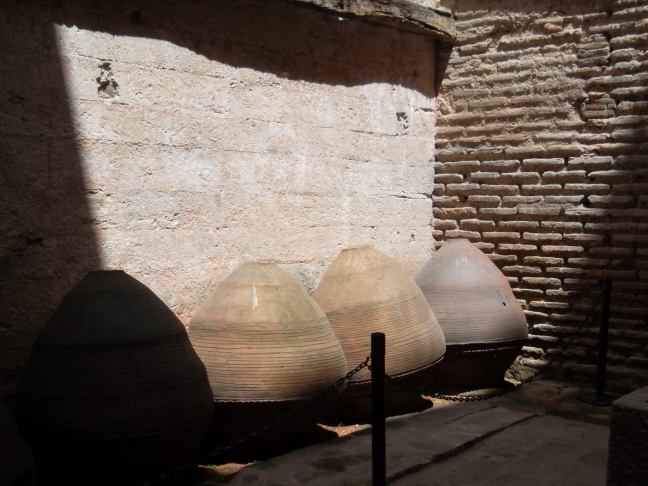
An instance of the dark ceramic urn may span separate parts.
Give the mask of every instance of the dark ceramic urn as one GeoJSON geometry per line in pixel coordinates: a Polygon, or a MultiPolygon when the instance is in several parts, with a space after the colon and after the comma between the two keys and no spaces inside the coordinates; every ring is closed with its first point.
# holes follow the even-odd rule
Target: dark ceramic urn
{"type": "Polygon", "coordinates": [[[28,446],[24,440],[20,435],[12,418],[7,409],[0,405],[0,485],[15,486],[34,486],[36,481],[33,456],[28,446]]]}
{"type": "MultiPolygon", "coordinates": [[[[313,298],[326,313],[345,353],[349,368],[353,369],[370,355],[371,333],[384,332],[386,340],[386,373],[400,381],[401,385],[423,389],[445,354],[445,341],[441,329],[424,296],[413,280],[392,258],[369,246],[362,246],[343,250],[327,270],[314,294],[313,298]]],[[[369,370],[363,369],[351,379],[336,409],[340,416],[357,421],[369,421],[371,417],[371,375],[369,370]]],[[[397,415],[421,410],[431,405],[417,394],[387,380],[385,398],[387,415],[397,415]]]]}
{"type": "Polygon", "coordinates": [[[503,386],[504,374],[519,354],[528,337],[528,327],[523,310],[514,295],[506,278],[497,267],[486,255],[466,239],[447,240],[425,265],[416,278],[416,282],[422,290],[438,320],[446,338],[447,350],[445,359],[429,386],[430,392],[449,394],[481,389],[495,388],[503,386]]]}
{"type": "Polygon", "coordinates": [[[36,340],[17,389],[14,416],[21,432],[31,447],[35,457],[39,482],[44,484],[65,481],[61,484],[86,483],[127,484],[162,472],[189,459],[201,441],[213,414],[212,397],[205,369],[190,343],[185,328],[172,311],[147,287],[122,271],[97,271],[90,273],[66,295],[36,340]]]}

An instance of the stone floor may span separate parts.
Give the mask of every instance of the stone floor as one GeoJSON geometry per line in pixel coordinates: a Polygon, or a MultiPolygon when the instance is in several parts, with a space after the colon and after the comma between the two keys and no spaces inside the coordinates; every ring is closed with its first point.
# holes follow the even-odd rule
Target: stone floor
{"type": "MultiPolygon", "coordinates": [[[[536,485],[605,486],[605,481],[610,414],[610,407],[593,407],[576,401],[579,390],[563,383],[547,381],[537,381],[509,395],[482,402],[450,403],[423,412],[387,419],[387,467],[388,483],[396,486],[495,485],[536,485]]],[[[227,479],[230,485],[261,486],[314,486],[327,485],[358,486],[371,484],[371,430],[367,429],[345,437],[299,449],[273,459],[249,465],[227,479]]],[[[204,486],[222,484],[223,479],[214,478],[200,483],[204,486]]]]}

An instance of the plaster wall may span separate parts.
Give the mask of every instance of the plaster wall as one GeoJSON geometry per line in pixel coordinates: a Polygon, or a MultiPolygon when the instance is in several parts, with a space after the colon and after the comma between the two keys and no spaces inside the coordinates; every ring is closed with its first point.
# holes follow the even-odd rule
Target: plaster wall
{"type": "Polygon", "coordinates": [[[286,3],[251,0],[183,3],[118,0],[110,2],[7,2],[0,12],[0,151],[2,157],[0,243],[1,324],[0,397],[12,392],[34,339],[63,295],[91,269],[123,269],[153,289],[185,323],[222,278],[245,260],[275,261],[296,275],[311,292],[341,248],[368,243],[394,257],[413,275],[433,252],[431,195],[436,112],[434,84],[435,44],[431,38],[334,16],[286,3]]]}

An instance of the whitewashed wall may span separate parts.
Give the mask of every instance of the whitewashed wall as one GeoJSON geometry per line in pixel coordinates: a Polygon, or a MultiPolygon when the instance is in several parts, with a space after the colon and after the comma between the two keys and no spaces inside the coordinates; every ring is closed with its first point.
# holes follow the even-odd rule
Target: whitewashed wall
{"type": "Polygon", "coordinates": [[[0,51],[7,60],[0,88],[4,105],[0,139],[11,175],[4,178],[2,299],[9,311],[1,331],[11,352],[0,360],[4,387],[12,388],[35,336],[61,298],[90,268],[123,269],[156,291],[185,323],[219,281],[244,260],[266,260],[280,263],[295,274],[311,292],[329,264],[344,247],[368,243],[396,258],[411,273],[417,272],[434,248],[431,229],[435,111],[434,88],[435,42],[428,38],[358,21],[345,20],[282,2],[247,1],[189,2],[177,7],[173,2],[148,3],[126,0],[102,6],[93,2],[60,5],[12,3],[0,19],[0,51]]]}

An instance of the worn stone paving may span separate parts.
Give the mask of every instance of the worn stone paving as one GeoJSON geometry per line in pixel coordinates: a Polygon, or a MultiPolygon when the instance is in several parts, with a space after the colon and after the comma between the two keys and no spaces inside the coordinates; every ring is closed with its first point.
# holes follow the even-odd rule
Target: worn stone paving
{"type": "MultiPolygon", "coordinates": [[[[516,423],[533,417],[533,413],[508,410],[490,405],[486,402],[462,403],[415,414],[389,419],[387,423],[387,473],[389,478],[397,478],[455,453],[488,436],[516,423]]],[[[236,485],[267,484],[295,485],[370,484],[371,474],[371,429],[336,440],[294,451],[278,458],[253,465],[243,470],[231,483],[236,485]]]]}
{"type": "MultiPolygon", "coordinates": [[[[570,485],[604,485],[607,454],[609,408],[599,409],[581,404],[574,399],[579,390],[560,383],[544,381],[535,383],[506,397],[475,403],[453,403],[423,412],[387,419],[387,483],[402,486],[466,484],[531,485],[559,485],[568,480],[570,485]]],[[[231,485],[315,486],[324,485],[360,486],[371,484],[371,430],[367,429],[350,436],[300,449],[278,457],[246,467],[233,478],[231,485]]]]}
{"type": "Polygon", "coordinates": [[[459,485],[465,486],[490,485],[559,486],[567,484],[571,486],[604,486],[607,455],[607,445],[608,431],[606,427],[568,420],[555,416],[547,415],[534,417],[526,422],[516,424],[480,442],[470,449],[447,460],[423,469],[392,483],[396,486],[434,486],[459,485]]]}

